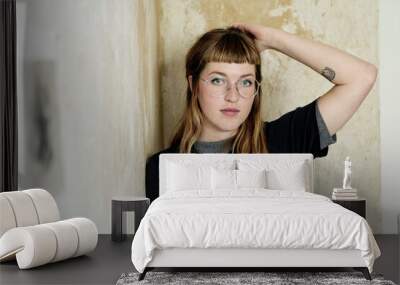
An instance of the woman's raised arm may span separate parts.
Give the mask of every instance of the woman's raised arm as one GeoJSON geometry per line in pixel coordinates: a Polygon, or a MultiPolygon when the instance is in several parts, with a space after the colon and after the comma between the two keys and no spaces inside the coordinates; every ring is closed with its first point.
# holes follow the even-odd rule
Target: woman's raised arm
{"type": "Polygon", "coordinates": [[[246,30],[253,34],[256,38],[257,46],[260,51],[267,49],[273,49],[283,53],[313,69],[335,84],[330,90],[318,98],[317,102],[321,114],[331,135],[335,134],[349,120],[359,107],[374,85],[377,75],[377,68],[372,64],[357,57],[331,46],[315,41],[308,39],[277,29],[260,25],[240,23],[235,23],[233,26],[246,30]]]}

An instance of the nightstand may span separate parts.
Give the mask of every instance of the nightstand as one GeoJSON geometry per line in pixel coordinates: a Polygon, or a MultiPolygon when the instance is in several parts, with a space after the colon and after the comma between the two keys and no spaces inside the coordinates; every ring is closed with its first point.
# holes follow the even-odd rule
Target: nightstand
{"type": "Polygon", "coordinates": [[[123,219],[123,212],[131,211],[135,211],[135,231],[137,231],[141,220],[144,216],[150,204],[150,199],[145,197],[123,196],[113,197],[112,200],[112,241],[121,241],[125,240],[126,236],[123,232],[123,222],[125,222],[123,219]]]}
{"type": "Polygon", "coordinates": [[[333,202],[338,204],[345,208],[350,210],[356,213],[364,218],[366,218],[366,199],[362,198],[358,198],[360,199],[348,200],[332,199],[333,202]]]}

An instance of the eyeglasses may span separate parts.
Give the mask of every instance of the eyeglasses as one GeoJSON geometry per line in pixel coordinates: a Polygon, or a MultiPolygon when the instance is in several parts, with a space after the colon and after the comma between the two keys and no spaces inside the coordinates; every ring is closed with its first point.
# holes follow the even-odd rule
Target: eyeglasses
{"type": "MultiPolygon", "coordinates": [[[[215,76],[211,76],[207,79],[199,78],[206,83],[211,95],[217,97],[221,97],[225,96],[227,92],[231,87],[230,81],[223,77],[214,75],[215,76]]],[[[258,92],[260,85],[258,81],[252,78],[244,78],[246,79],[241,79],[235,82],[236,89],[241,97],[247,99],[255,96],[258,92]]]]}

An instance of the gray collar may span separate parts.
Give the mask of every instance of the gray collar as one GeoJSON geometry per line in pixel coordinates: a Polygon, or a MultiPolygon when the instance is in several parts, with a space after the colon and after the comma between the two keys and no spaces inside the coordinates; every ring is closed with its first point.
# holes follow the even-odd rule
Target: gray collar
{"type": "Polygon", "coordinates": [[[193,146],[194,151],[198,153],[227,153],[231,152],[231,149],[235,136],[219,141],[206,142],[208,141],[196,141],[193,146]]]}

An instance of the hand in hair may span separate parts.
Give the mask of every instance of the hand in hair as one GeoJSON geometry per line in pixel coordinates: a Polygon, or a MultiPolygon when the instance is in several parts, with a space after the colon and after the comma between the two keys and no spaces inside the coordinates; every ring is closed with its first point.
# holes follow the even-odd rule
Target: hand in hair
{"type": "Polygon", "coordinates": [[[267,49],[269,49],[273,48],[272,39],[272,28],[267,27],[262,25],[255,24],[251,24],[245,23],[237,22],[231,25],[243,31],[246,31],[252,34],[255,38],[256,45],[258,50],[261,52],[267,49]]]}

